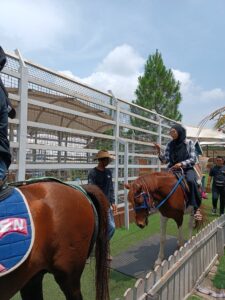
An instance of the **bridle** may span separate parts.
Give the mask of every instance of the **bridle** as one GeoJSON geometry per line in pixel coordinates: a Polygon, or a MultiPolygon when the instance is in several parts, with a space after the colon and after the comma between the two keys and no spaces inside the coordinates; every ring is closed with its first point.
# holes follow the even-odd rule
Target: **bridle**
{"type": "Polygon", "coordinates": [[[143,191],[139,194],[135,196],[134,195],[134,199],[136,199],[142,196],[144,201],[143,201],[141,205],[139,205],[135,202],[134,208],[135,212],[140,210],[143,209],[147,209],[150,213],[151,207],[151,201],[150,201],[151,199],[148,194],[149,193],[147,193],[143,191]]]}
{"type": "Polygon", "coordinates": [[[182,174],[173,187],[167,196],[156,205],[155,204],[151,195],[147,187],[147,185],[145,181],[144,180],[142,181],[147,189],[147,192],[143,191],[134,197],[134,199],[136,199],[142,196],[143,198],[143,202],[139,205],[135,202],[134,208],[135,212],[136,212],[142,209],[147,209],[149,214],[152,208],[153,209],[157,209],[161,207],[172,195],[176,190],[183,179],[184,177],[184,175],[182,174]]]}

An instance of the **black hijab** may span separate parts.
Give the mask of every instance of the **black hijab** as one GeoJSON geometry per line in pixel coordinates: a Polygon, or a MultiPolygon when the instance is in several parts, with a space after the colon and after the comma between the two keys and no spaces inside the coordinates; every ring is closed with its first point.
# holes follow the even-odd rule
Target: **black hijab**
{"type": "Polygon", "coordinates": [[[170,160],[170,165],[172,166],[177,163],[179,163],[189,158],[189,156],[185,142],[186,136],[186,130],[181,125],[177,124],[176,124],[171,127],[171,128],[176,130],[178,134],[178,138],[170,142],[170,152],[169,156],[170,160]]]}

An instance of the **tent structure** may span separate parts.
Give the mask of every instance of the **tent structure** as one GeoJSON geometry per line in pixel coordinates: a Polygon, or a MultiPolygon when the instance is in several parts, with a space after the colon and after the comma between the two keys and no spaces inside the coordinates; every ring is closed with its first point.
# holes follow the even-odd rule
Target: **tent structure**
{"type": "Polygon", "coordinates": [[[187,133],[187,137],[188,137],[194,140],[198,140],[201,145],[204,144],[221,144],[221,145],[225,144],[225,133],[222,132],[216,129],[208,128],[202,128],[200,134],[199,131],[199,127],[194,127],[188,126],[186,127],[187,133]]]}
{"type": "MultiPolygon", "coordinates": [[[[99,107],[92,105],[86,101],[79,99],[75,97],[69,97],[60,93],[48,94],[42,91],[30,89],[28,91],[28,95],[30,102],[28,108],[28,120],[32,122],[37,122],[57,126],[61,126],[82,131],[85,130],[96,133],[103,133],[108,130],[112,129],[112,125],[102,121],[103,119],[112,120],[112,117],[104,111],[99,107]],[[51,105],[48,109],[48,104],[58,107],[64,108],[61,111],[56,109],[51,109],[51,105]],[[99,117],[99,120],[88,119],[88,115],[93,115],[99,117]],[[82,113],[79,115],[74,115],[69,112],[69,110],[73,110],[82,113]],[[43,106],[37,106],[35,101],[43,102],[43,106]],[[68,108],[68,112],[64,111],[68,108]]],[[[13,94],[17,94],[19,89],[8,88],[8,91],[13,94]]],[[[18,103],[16,102],[12,104],[17,108],[18,103]]]]}
{"type": "Polygon", "coordinates": [[[192,127],[188,126],[190,127],[186,127],[187,133],[187,137],[192,139],[193,141],[198,142],[201,147],[203,151],[203,156],[205,156],[213,159],[217,156],[224,156],[225,158],[225,133],[222,132],[217,129],[207,128],[202,128],[199,134],[199,127],[192,127]]]}

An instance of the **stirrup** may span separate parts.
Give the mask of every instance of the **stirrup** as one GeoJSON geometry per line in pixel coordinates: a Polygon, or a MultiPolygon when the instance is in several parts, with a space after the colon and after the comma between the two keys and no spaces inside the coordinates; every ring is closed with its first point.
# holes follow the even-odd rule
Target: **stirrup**
{"type": "Polygon", "coordinates": [[[195,213],[194,215],[194,219],[197,221],[202,221],[203,217],[199,208],[198,208],[195,213]]]}

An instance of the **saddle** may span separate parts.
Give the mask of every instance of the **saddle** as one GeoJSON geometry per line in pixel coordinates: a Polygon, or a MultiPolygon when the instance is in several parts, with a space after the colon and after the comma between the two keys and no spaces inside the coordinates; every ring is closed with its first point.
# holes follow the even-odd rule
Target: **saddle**
{"type": "MultiPolygon", "coordinates": [[[[20,266],[27,258],[31,251],[34,241],[35,230],[31,213],[26,199],[23,193],[17,187],[39,182],[48,182],[52,181],[64,184],[63,182],[54,178],[45,177],[43,178],[37,178],[8,184],[3,184],[0,193],[0,277],[5,276],[20,266]]],[[[95,229],[90,246],[89,255],[94,245],[97,237],[98,227],[98,217],[97,212],[88,194],[82,187],[69,185],[85,194],[86,198],[92,205],[95,215],[95,229]]]]}
{"type": "Polygon", "coordinates": [[[4,185],[0,192],[0,277],[1,277],[11,272],[21,265],[25,260],[28,256],[32,248],[34,240],[34,227],[33,222],[30,211],[25,198],[21,191],[16,188],[10,186],[4,185]]]}

